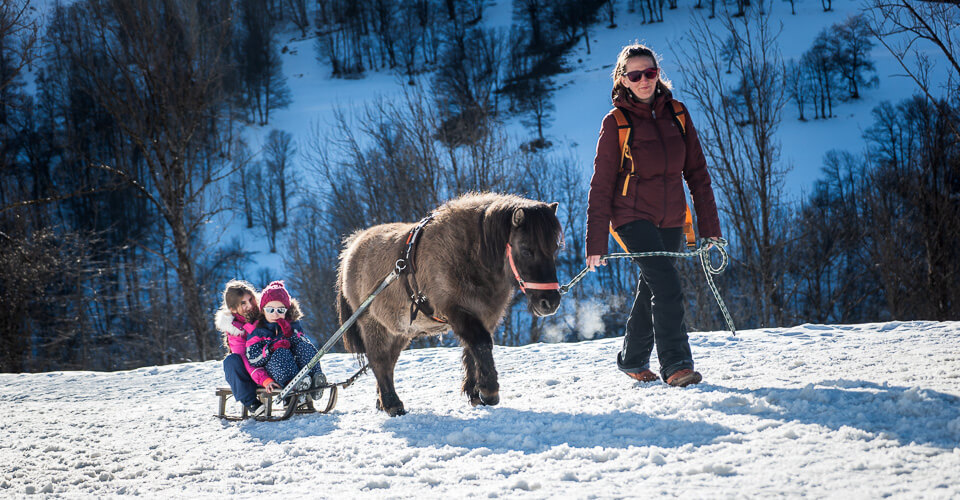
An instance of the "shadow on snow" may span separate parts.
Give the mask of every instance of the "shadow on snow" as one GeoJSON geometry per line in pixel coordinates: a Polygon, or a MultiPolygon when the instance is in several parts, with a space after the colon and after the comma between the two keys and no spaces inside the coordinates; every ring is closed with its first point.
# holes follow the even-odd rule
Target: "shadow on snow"
{"type": "Polygon", "coordinates": [[[674,419],[660,419],[637,413],[616,411],[603,414],[566,413],[525,411],[508,408],[491,408],[478,418],[467,419],[424,413],[413,413],[387,421],[383,429],[407,441],[409,445],[418,447],[447,445],[472,449],[486,448],[494,452],[519,451],[526,453],[537,453],[565,444],[572,448],[626,448],[630,446],[656,446],[670,448],[688,444],[699,445],[708,444],[716,438],[730,433],[731,429],[715,424],[674,419]]]}
{"type": "Polygon", "coordinates": [[[800,388],[775,388],[739,389],[705,384],[702,389],[734,394],[724,400],[708,405],[712,409],[730,414],[751,414],[765,418],[819,425],[835,430],[848,427],[874,435],[896,440],[902,445],[914,443],[949,449],[956,447],[960,437],[960,396],[923,388],[882,385],[867,381],[838,379],[823,381],[800,388]]]}

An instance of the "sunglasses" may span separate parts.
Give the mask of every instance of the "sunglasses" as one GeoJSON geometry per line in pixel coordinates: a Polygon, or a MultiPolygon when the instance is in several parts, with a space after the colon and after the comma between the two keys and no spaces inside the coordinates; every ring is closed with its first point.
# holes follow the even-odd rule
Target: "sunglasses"
{"type": "Polygon", "coordinates": [[[263,308],[264,312],[268,314],[273,314],[275,313],[280,314],[284,314],[287,312],[287,308],[283,307],[269,307],[269,306],[263,308]]]}
{"type": "Polygon", "coordinates": [[[629,72],[625,74],[629,81],[634,82],[639,82],[644,76],[648,79],[653,80],[657,79],[659,72],[659,68],[649,68],[645,70],[638,70],[629,72]]]}

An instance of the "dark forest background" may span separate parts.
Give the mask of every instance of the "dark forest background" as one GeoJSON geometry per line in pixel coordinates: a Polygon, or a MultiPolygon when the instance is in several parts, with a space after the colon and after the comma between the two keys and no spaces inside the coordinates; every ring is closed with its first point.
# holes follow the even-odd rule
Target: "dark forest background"
{"type": "MultiPolygon", "coordinates": [[[[472,189],[511,192],[558,203],[567,241],[558,268],[563,281],[583,268],[583,235],[589,168],[553,146],[543,132],[552,115],[551,93],[565,54],[596,30],[614,28],[622,15],[668,23],[671,8],[698,8],[681,51],[684,85],[678,96],[705,111],[695,118],[710,166],[733,264],[717,281],[739,328],[918,319],[960,320],[960,53],[956,36],[960,7],[950,3],[876,0],[870,7],[822,32],[800,60],[781,59],[776,29],[766,4],[741,0],[666,0],[515,0],[513,25],[508,31],[483,28],[485,0],[81,0],[57,6],[41,27],[28,0],[3,0],[0,9],[0,330],[0,371],[103,370],[219,358],[224,352],[211,320],[224,282],[241,277],[261,287],[276,276],[250,276],[254,256],[209,221],[222,211],[233,211],[283,257],[286,280],[306,308],[309,333],[322,342],[336,329],[332,286],[341,238],[358,228],[398,220],[415,221],[447,199],[472,189]],[[279,57],[289,36],[314,39],[317,62],[331,67],[332,77],[352,79],[388,67],[405,86],[402,98],[371,103],[358,112],[337,114],[337,126],[311,134],[312,140],[297,145],[288,131],[274,130],[256,153],[243,141],[244,126],[269,124],[271,112],[292,104],[279,57]],[[862,143],[828,153],[813,192],[799,203],[785,196],[777,132],[787,106],[796,107],[802,120],[830,120],[835,106],[866,93],[879,80],[868,53],[880,43],[916,82],[916,94],[877,106],[862,143]],[[947,87],[930,84],[931,60],[947,66],[947,87]],[[503,124],[518,117],[530,132],[523,140],[509,137],[503,124]]],[[[633,266],[618,263],[574,288],[556,317],[533,319],[520,295],[495,336],[498,344],[519,345],[545,337],[578,340],[583,326],[576,319],[600,312],[601,336],[620,335],[638,277],[633,266]]],[[[697,267],[683,261],[690,330],[719,330],[726,327],[697,267]]],[[[416,342],[419,347],[452,341],[433,338],[416,342]]]]}

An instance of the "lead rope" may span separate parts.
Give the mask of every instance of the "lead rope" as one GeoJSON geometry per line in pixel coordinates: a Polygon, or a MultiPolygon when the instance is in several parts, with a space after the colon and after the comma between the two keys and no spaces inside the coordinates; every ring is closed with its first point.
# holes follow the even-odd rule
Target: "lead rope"
{"type": "MultiPolygon", "coordinates": [[[[708,285],[714,296],[723,315],[729,330],[735,337],[736,331],[732,319],[713,280],[713,275],[721,274],[729,264],[729,257],[725,248],[728,243],[725,239],[720,238],[714,242],[712,247],[708,248],[703,246],[692,252],[672,252],[662,251],[627,253],[614,253],[601,256],[601,261],[622,258],[637,258],[659,256],[681,258],[688,258],[699,257],[708,285]],[[721,260],[717,267],[713,267],[708,255],[711,248],[715,248],[720,252],[721,260]]],[[[576,284],[584,278],[589,269],[587,266],[568,283],[560,287],[559,292],[564,295],[576,284]]]]}

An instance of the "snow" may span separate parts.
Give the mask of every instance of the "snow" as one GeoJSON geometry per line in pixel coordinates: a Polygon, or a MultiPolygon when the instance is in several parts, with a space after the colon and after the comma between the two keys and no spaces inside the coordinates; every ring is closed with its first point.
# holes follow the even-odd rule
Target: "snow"
{"type": "MultiPolygon", "coordinates": [[[[699,385],[677,390],[660,383],[642,385],[617,372],[614,360],[621,338],[494,348],[502,391],[500,406],[471,408],[460,393],[460,349],[447,347],[403,352],[396,370],[397,389],[409,413],[393,419],[374,409],[375,379],[369,374],[341,393],[338,407],[328,415],[299,415],[284,423],[228,422],[217,420],[214,387],[225,386],[219,361],[151,367],[122,372],[60,372],[33,374],[0,374],[0,383],[7,388],[0,396],[0,497],[103,497],[135,495],[150,497],[212,497],[221,495],[344,498],[447,498],[451,497],[564,498],[803,496],[842,498],[913,497],[956,498],[960,492],[960,354],[957,350],[960,322],[895,322],[857,325],[803,325],[791,328],[746,330],[735,338],[726,332],[691,332],[693,353],[705,380],[699,385]]],[[[357,368],[351,355],[329,354],[322,365],[330,378],[342,381],[357,368]]]]}

